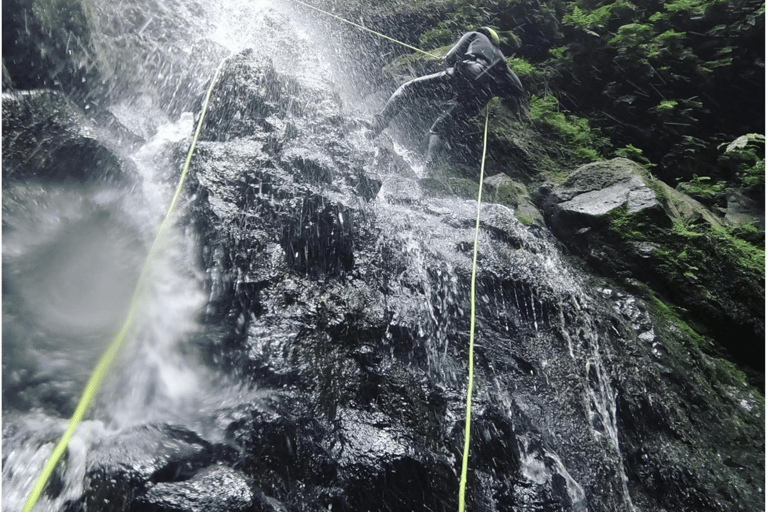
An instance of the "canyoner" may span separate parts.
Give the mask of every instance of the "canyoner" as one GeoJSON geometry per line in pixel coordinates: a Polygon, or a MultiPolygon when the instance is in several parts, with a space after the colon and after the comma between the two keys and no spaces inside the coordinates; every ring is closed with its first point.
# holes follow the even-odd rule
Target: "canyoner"
{"type": "Polygon", "coordinates": [[[370,124],[372,137],[378,136],[389,124],[395,116],[419,101],[430,101],[443,103],[442,112],[429,129],[429,140],[425,167],[429,176],[433,175],[441,158],[445,158],[446,149],[462,143],[470,129],[470,123],[494,96],[499,96],[514,112],[519,109],[523,100],[523,87],[517,75],[510,69],[504,56],[499,49],[500,39],[495,30],[489,27],[482,27],[464,34],[444,58],[448,68],[443,71],[414,79],[401,85],[392,95],[380,113],[376,114],[370,124]]]}

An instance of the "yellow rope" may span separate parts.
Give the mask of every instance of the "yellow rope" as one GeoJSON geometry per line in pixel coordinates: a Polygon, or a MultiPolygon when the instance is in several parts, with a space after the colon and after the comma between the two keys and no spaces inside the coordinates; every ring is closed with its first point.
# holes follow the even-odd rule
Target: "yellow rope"
{"type": "MultiPolygon", "coordinates": [[[[177,205],[201,129],[215,83],[226,59],[218,67],[204,100],[202,111],[183,169],[181,176],[167,214],[160,227],[143,266],[131,300],[127,316],[121,328],[95,368],[64,434],[54,449],[37,480],[21,512],[31,512],[55,467],[67,447],[76,427],[81,421],[119,351],[136,315],[138,299],[148,271],[149,263],[158,249],[166,227],[171,221],[171,216],[177,205]]],[[[465,437],[459,495],[459,512],[464,512],[467,468],[470,442],[471,412],[471,401],[473,385],[473,356],[475,321],[475,284],[482,187],[485,162],[489,111],[486,114],[484,140],[478,196],[477,216],[473,255],[471,283],[471,312],[469,354],[469,371],[466,406],[465,437]]],[[[368,32],[433,58],[443,57],[425,51],[343,18],[298,0],[293,0],[295,2],[368,32]]]]}
{"type": "Polygon", "coordinates": [[[89,406],[105,378],[121,347],[131,327],[138,308],[139,299],[147,277],[151,261],[159,250],[166,227],[170,224],[172,215],[180,198],[196,144],[198,140],[213,89],[226,58],[218,67],[205,97],[200,118],[177,186],[166,216],[160,227],[142,267],[139,277],[130,302],[128,312],[124,322],[108,348],[99,361],[92,374],[64,433],[55,447],[51,455],[47,460],[24,505],[21,512],[31,512],[36,504],[47,482],[61,457],[66,450],[70,439],[78,425],[82,420],[89,406]]]}
{"type": "MultiPolygon", "coordinates": [[[[471,276],[470,307],[470,328],[469,359],[468,363],[469,369],[466,405],[465,434],[459,494],[459,512],[464,512],[465,506],[466,483],[470,441],[471,419],[471,405],[474,375],[474,342],[475,320],[475,290],[477,259],[477,255],[484,170],[486,156],[489,113],[490,107],[487,108],[486,114],[478,196],[477,205],[477,213],[471,276]]],[[[351,25],[431,57],[440,57],[417,48],[323,10],[308,4],[300,0],[292,0],[298,3],[351,25]]]]}
{"type": "Polygon", "coordinates": [[[341,17],[306,3],[300,0],[292,0],[297,3],[317,11],[360,29],[363,30],[410,49],[434,58],[442,58],[442,56],[433,54],[420,49],[376,31],[375,31],[364,26],[345,19],[341,17]]]}
{"type": "Polygon", "coordinates": [[[468,381],[466,403],[466,411],[463,455],[459,494],[459,512],[463,512],[465,508],[465,500],[471,426],[471,408],[474,374],[474,339],[476,311],[475,306],[475,296],[478,242],[479,234],[483,180],[486,155],[489,114],[490,107],[487,107],[484,134],[477,204],[477,212],[472,263],[471,278],[470,303],[470,334],[468,364],[468,381]]]}

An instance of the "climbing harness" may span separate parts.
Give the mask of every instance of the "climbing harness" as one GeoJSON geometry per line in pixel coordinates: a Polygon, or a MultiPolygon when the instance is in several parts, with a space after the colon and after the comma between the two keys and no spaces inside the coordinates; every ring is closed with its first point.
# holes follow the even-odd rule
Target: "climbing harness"
{"type": "Polygon", "coordinates": [[[488,127],[490,106],[487,106],[486,112],[479,183],[478,189],[477,210],[471,273],[470,302],[470,333],[468,363],[468,380],[466,400],[466,408],[464,444],[459,494],[459,512],[463,512],[465,508],[465,494],[470,443],[471,417],[471,408],[474,373],[474,339],[476,312],[475,304],[477,259],[478,245],[482,199],[482,189],[486,156],[488,127]]]}
{"type": "Polygon", "coordinates": [[[362,30],[378,36],[385,39],[408,48],[412,50],[434,58],[441,58],[443,57],[425,51],[393,38],[381,33],[368,28],[364,26],[345,19],[339,16],[326,11],[306,3],[300,0],[292,0],[295,2],[309,8],[334,18],[344,23],[346,23],[362,30]]]}
{"type": "Polygon", "coordinates": [[[160,250],[167,226],[171,223],[173,214],[178,203],[200,133],[211,96],[219,75],[227,59],[223,59],[217,68],[204,100],[200,117],[180,178],[166,216],[160,226],[143,265],[129,305],[128,313],[122,326],[99,361],[89,380],[65,431],[49,458],[48,458],[25,503],[22,512],[31,512],[62,455],[63,455],[76,428],[82,421],[87,409],[91,403],[119,352],[136,316],[139,300],[145,284],[151,262],[160,250]]]}

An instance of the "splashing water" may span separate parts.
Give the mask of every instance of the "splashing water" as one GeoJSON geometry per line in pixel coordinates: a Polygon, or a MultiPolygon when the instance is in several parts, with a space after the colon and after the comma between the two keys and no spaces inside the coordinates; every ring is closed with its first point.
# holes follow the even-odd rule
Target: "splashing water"
{"type": "MultiPolygon", "coordinates": [[[[20,303],[4,316],[4,358],[17,363],[4,385],[15,413],[7,418],[21,427],[4,432],[4,510],[19,510],[55,440],[59,436],[97,358],[123,317],[137,273],[166,211],[178,177],[173,154],[188,145],[194,119],[187,111],[174,120],[160,110],[149,87],[130,99],[120,98],[110,112],[148,141],[130,156],[137,172],[135,187],[128,193],[102,186],[59,188],[27,183],[4,193],[4,285],[20,303]]],[[[194,425],[225,396],[240,404],[243,399],[234,385],[219,389],[211,370],[199,363],[191,342],[200,329],[199,320],[207,301],[202,270],[197,267],[197,235],[173,223],[159,257],[153,262],[137,321],[119,362],[92,408],[93,420],[82,424],[71,442],[67,464],[60,474],[61,491],[54,499],[44,498],[38,509],[55,512],[82,495],[87,453],[94,439],[152,421],[194,425]]],[[[458,343],[466,333],[454,333],[467,314],[467,292],[458,269],[466,267],[467,254],[456,256],[465,239],[442,239],[432,228],[455,223],[456,210],[473,210],[474,203],[450,204],[413,195],[406,198],[426,209],[425,217],[441,217],[439,222],[419,224],[421,211],[388,202],[388,182],[373,204],[374,213],[389,222],[388,237],[399,242],[404,271],[393,283],[394,301],[404,296],[409,302],[395,303],[390,324],[414,331],[423,343],[427,369],[441,383],[458,389],[465,371],[455,363],[458,343]],[[435,274],[430,272],[436,259],[442,262],[435,274]]],[[[315,29],[285,15],[292,12],[287,3],[222,1],[210,4],[205,22],[194,26],[210,28],[209,32],[194,32],[194,40],[206,38],[234,52],[250,46],[272,58],[275,68],[310,87],[335,83],[333,90],[345,87],[330,58],[319,53],[315,29]],[[293,44],[284,45],[286,30],[293,44]]],[[[620,457],[614,397],[600,359],[598,340],[593,336],[581,350],[566,332],[567,349],[574,364],[583,365],[590,385],[584,392],[595,426],[594,437],[604,436],[611,451],[620,457]]],[[[504,314],[504,330],[526,332],[530,342],[546,330],[545,296],[522,281],[505,291],[490,291],[478,300],[493,301],[504,314]]],[[[523,478],[542,486],[558,474],[578,511],[585,500],[583,491],[554,451],[536,450],[524,443],[518,447],[523,478]]],[[[509,268],[549,268],[552,288],[576,289],[549,254],[532,256],[522,253],[511,256],[509,268]]],[[[424,174],[417,157],[396,143],[393,150],[409,164],[416,179],[424,174]]],[[[146,12],[138,30],[148,35],[161,19],[146,12]]],[[[496,381],[511,418],[514,398],[496,381]]],[[[510,217],[510,213],[483,207],[484,222],[493,215],[510,217]]],[[[400,190],[391,195],[405,198],[400,190]]],[[[632,507],[625,487],[626,502],[632,507]]]]}
{"type": "MultiPolygon", "coordinates": [[[[109,110],[124,125],[148,141],[129,156],[137,172],[137,187],[128,188],[105,185],[56,185],[28,182],[4,186],[3,282],[8,306],[4,307],[4,378],[4,414],[6,425],[17,425],[4,433],[4,511],[20,510],[53,445],[61,434],[95,364],[124,317],[139,270],[170,202],[178,177],[173,152],[188,145],[193,127],[192,114],[186,111],[173,120],[159,107],[163,91],[179,87],[169,72],[186,64],[162,56],[157,45],[152,58],[141,62],[141,52],[132,55],[114,43],[134,23],[129,15],[140,18],[140,44],[170,35],[170,42],[211,40],[234,52],[250,46],[270,56],[277,70],[287,72],[307,85],[328,85],[331,68],[312,44],[310,33],[271,8],[272,2],[219,2],[177,21],[190,34],[164,33],[171,11],[137,3],[133,11],[125,6],[95,6],[90,12],[101,63],[110,66],[106,76],[120,78],[138,88],[133,94],[116,98],[109,110]],[[143,64],[152,85],[136,84],[143,64]],[[273,37],[285,30],[292,30],[290,46],[281,43],[286,37],[273,37]],[[120,77],[119,61],[132,76],[120,77]]],[[[59,469],[61,490],[53,499],[43,497],[35,510],[57,511],[82,493],[86,454],[93,439],[131,426],[154,421],[192,423],[199,413],[200,397],[213,396],[210,372],[199,363],[188,342],[199,329],[198,319],[207,299],[202,286],[204,275],[197,266],[196,236],[173,223],[162,250],[151,266],[148,284],[139,302],[139,315],[119,359],[89,413],[98,420],[81,423],[70,443],[66,465],[59,469]]],[[[212,72],[218,62],[207,63],[212,72]]]]}

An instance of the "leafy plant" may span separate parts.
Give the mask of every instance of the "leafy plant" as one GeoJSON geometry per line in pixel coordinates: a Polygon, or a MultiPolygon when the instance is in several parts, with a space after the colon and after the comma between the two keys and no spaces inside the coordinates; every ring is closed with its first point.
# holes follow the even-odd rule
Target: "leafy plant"
{"type": "Polygon", "coordinates": [[[534,95],[530,103],[530,115],[532,120],[550,127],[561,137],[573,145],[574,152],[583,160],[592,161],[600,159],[600,154],[597,148],[601,142],[599,137],[592,130],[587,119],[573,115],[567,115],[559,110],[559,101],[552,94],[540,98],[534,95]]]}
{"type": "Polygon", "coordinates": [[[656,165],[643,155],[643,151],[641,149],[637,148],[631,144],[629,144],[624,147],[615,150],[614,155],[617,157],[623,157],[632,160],[641,164],[647,168],[651,168],[656,165]]]}
{"type": "Polygon", "coordinates": [[[739,182],[743,185],[749,187],[760,186],[764,186],[765,182],[765,136],[760,134],[750,133],[739,137],[727,144],[720,144],[720,149],[724,148],[724,154],[722,159],[733,167],[739,182]]]}
{"type": "Polygon", "coordinates": [[[682,192],[708,205],[712,205],[719,202],[724,198],[726,190],[725,183],[721,182],[712,183],[712,178],[708,176],[698,176],[695,173],[690,181],[680,183],[677,188],[682,192]]]}

